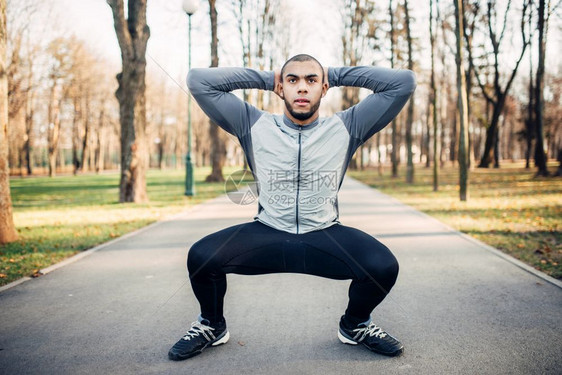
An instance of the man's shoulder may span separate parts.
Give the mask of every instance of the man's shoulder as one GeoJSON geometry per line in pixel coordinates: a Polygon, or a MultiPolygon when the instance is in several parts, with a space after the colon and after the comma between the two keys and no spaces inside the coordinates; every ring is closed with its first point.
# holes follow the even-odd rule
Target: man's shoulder
{"type": "Polygon", "coordinates": [[[259,113],[259,115],[255,122],[253,123],[252,127],[253,127],[258,124],[267,125],[265,126],[275,125],[279,126],[279,124],[281,124],[283,120],[281,115],[276,114],[272,113],[262,110],[260,110],[256,108],[259,113]]]}
{"type": "Polygon", "coordinates": [[[320,117],[319,121],[320,121],[321,124],[336,125],[340,125],[344,124],[344,121],[341,115],[344,111],[339,111],[325,117],[320,117]]]}

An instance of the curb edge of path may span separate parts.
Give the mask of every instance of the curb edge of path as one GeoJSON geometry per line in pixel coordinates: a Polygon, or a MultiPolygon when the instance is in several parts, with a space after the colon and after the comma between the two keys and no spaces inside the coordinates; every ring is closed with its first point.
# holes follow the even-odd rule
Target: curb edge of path
{"type": "MultiPolygon", "coordinates": [[[[41,277],[53,271],[77,261],[117,242],[127,239],[166,222],[174,220],[188,213],[200,208],[204,204],[223,198],[224,194],[218,196],[187,208],[178,213],[169,215],[143,227],[106,242],[100,244],[92,248],[81,251],[74,255],[59,262],[40,270],[41,277]]],[[[25,276],[21,278],[0,287],[0,293],[1,293],[18,285],[30,280],[37,279],[29,276],[25,276]]]]}
{"type": "Polygon", "coordinates": [[[391,200],[400,204],[415,212],[415,213],[442,225],[446,229],[459,235],[466,240],[503,259],[525,271],[557,287],[562,289],[562,281],[556,279],[532,267],[510,255],[503,252],[493,247],[454,228],[427,214],[412,207],[389,195],[382,192],[378,189],[372,187],[358,180],[351,177],[345,177],[376,191],[386,196],[391,200]]]}

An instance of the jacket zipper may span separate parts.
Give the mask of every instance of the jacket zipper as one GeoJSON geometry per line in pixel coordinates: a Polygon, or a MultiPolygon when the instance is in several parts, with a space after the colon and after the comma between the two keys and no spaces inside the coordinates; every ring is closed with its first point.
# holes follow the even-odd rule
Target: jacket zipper
{"type": "Polygon", "coordinates": [[[301,170],[300,172],[301,166],[301,147],[302,149],[301,140],[302,130],[299,130],[298,144],[299,144],[298,156],[297,169],[297,182],[296,203],[296,233],[299,234],[299,196],[300,184],[301,170]]]}

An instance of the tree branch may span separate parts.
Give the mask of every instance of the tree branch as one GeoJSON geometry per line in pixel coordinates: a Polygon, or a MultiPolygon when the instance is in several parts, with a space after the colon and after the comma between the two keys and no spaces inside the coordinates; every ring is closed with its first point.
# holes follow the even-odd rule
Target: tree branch
{"type": "Polygon", "coordinates": [[[499,44],[495,34],[492,27],[492,2],[489,0],[487,4],[488,27],[490,34],[490,39],[492,43],[494,58],[494,90],[498,96],[501,92],[501,88],[499,82],[499,64],[498,60],[499,50],[499,44]]]}
{"type": "Polygon", "coordinates": [[[124,7],[123,0],[107,0],[107,2],[110,7],[112,11],[114,22],[114,26],[121,51],[123,60],[131,60],[134,55],[132,48],[131,36],[126,26],[124,14],[124,7]]]}
{"type": "MultiPolygon", "coordinates": [[[[503,24],[502,29],[498,42],[500,45],[504,36],[505,31],[507,22],[507,16],[512,2],[510,1],[508,1],[506,9],[504,16],[503,24]]],[[[523,6],[526,7],[526,5],[523,6]]]]}
{"type": "Polygon", "coordinates": [[[134,57],[137,59],[141,59],[145,60],[147,42],[150,35],[150,31],[146,21],[146,16],[147,0],[129,0],[128,5],[129,9],[128,20],[128,30],[132,37],[134,57]]]}
{"type": "Polygon", "coordinates": [[[526,12],[528,5],[527,1],[524,1],[522,12],[521,21],[521,30],[523,42],[523,47],[514,69],[504,91],[505,95],[508,91],[513,81],[517,71],[520,63],[525,53],[527,45],[529,44],[529,40],[526,39],[525,34],[525,18],[526,12]]]}
{"type": "MultiPolygon", "coordinates": [[[[487,101],[494,105],[496,103],[495,102],[492,98],[487,92],[485,87],[482,83],[480,79],[480,74],[476,65],[472,63],[473,67],[474,73],[477,79],[477,82],[482,92],[482,93],[487,101]]],[[[471,56],[471,50],[468,55],[471,56]]],[[[468,58],[472,59],[472,56],[468,58]]]]}

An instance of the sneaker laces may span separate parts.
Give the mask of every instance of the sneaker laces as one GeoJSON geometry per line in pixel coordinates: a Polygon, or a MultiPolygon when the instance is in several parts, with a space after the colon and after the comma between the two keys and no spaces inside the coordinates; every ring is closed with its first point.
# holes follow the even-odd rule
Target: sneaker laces
{"type": "Polygon", "coordinates": [[[191,324],[191,327],[182,338],[184,340],[190,340],[195,337],[199,336],[201,334],[208,341],[214,340],[215,338],[214,334],[211,332],[215,329],[198,321],[196,321],[191,324]]]}
{"type": "Polygon", "coordinates": [[[353,332],[357,332],[353,339],[359,342],[363,341],[366,337],[368,335],[372,337],[373,336],[379,338],[385,338],[388,334],[374,323],[372,321],[367,327],[354,329],[353,332]]]}

